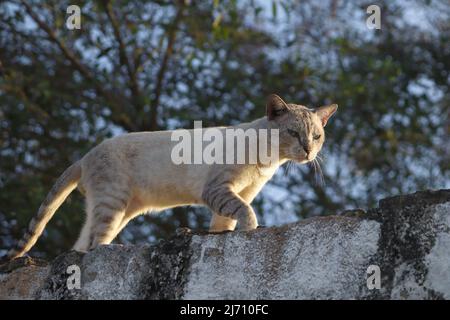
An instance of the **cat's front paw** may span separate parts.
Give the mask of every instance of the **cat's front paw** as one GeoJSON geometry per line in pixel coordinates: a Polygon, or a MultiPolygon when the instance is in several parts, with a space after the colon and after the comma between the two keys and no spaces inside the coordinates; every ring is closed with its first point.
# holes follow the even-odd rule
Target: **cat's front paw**
{"type": "Polygon", "coordinates": [[[248,216],[242,219],[238,219],[239,227],[240,230],[244,231],[248,231],[256,229],[258,226],[257,219],[256,221],[256,216],[248,216]]]}

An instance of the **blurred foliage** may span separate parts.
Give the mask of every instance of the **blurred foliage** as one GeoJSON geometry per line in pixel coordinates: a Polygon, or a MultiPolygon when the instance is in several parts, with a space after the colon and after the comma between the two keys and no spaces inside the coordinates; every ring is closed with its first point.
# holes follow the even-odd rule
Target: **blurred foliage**
{"type": "MultiPolygon", "coordinates": [[[[190,1],[2,1],[0,8],[0,249],[7,248],[18,239],[53,183],[65,168],[105,138],[129,131],[160,130],[192,126],[194,120],[204,120],[204,126],[229,125],[263,116],[266,95],[277,92],[287,101],[313,106],[334,102],[339,104],[340,110],[327,127],[327,140],[322,154],[324,183],[318,183],[314,168],[299,166],[290,171],[281,170],[254,203],[262,221],[271,225],[292,220],[287,212],[302,217],[335,213],[344,208],[373,206],[380,197],[422,189],[449,187],[450,129],[449,111],[450,29],[450,4],[446,1],[379,1],[382,14],[382,30],[368,30],[365,25],[367,1],[190,1]],[[82,7],[81,30],[70,30],[65,27],[66,9],[71,3],[82,7]]],[[[125,243],[147,242],[170,236],[177,227],[207,228],[209,213],[204,208],[175,208],[159,216],[145,215],[130,223],[117,241],[125,243]]],[[[33,252],[38,255],[52,256],[71,247],[79,232],[83,218],[83,198],[75,191],[54,217],[33,252]]]]}

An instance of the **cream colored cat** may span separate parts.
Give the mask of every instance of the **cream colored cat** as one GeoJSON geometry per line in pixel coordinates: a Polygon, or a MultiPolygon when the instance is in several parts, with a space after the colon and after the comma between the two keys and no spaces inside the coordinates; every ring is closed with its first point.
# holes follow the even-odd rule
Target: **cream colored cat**
{"type": "Polygon", "coordinates": [[[252,164],[174,164],[171,158],[171,153],[176,143],[171,138],[173,131],[143,132],[126,134],[104,141],[67,169],[59,178],[40,207],[36,216],[31,220],[27,232],[14,249],[7,254],[9,258],[19,257],[31,249],[54,213],[72,191],[77,187],[86,197],[87,217],[79,238],[74,246],[75,250],[86,251],[102,244],[109,244],[131,219],[142,213],[186,205],[204,205],[210,208],[213,214],[209,231],[216,232],[227,230],[234,230],[237,222],[241,230],[252,230],[258,226],[256,216],[250,204],[264,185],[273,175],[279,166],[289,160],[305,163],[313,160],[321,149],[325,138],[323,127],[337,108],[336,104],[312,110],[300,105],[286,104],[278,95],[270,95],[266,108],[266,116],[249,123],[239,124],[236,128],[279,129],[279,160],[268,165],[259,162],[252,164]]]}

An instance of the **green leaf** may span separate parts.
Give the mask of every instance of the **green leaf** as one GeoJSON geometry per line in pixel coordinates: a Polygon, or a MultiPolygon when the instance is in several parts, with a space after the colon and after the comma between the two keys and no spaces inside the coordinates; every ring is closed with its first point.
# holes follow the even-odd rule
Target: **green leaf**
{"type": "Polygon", "coordinates": [[[277,16],[277,4],[275,0],[273,0],[272,3],[272,14],[273,18],[276,18],[277,16]]]}

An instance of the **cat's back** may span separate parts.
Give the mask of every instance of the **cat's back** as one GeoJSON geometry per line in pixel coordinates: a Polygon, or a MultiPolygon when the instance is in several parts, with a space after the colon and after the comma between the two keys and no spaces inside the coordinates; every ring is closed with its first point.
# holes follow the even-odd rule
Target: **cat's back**
{"type": "Polygon", "coordinates": [[[140,149],[144,152],[146,148],[155,147],[162,147],[170,144],[172,131],[146,131],[140,132],[127,133],[106,139],[89,151],[88,155],[107,153],[125,156],[131,156],[140,149]]]}
{"type": "Polygon", "coordinates": [[[132,175],[137,179],[144,177],[150,178],[149,174],[158,180],[169,180],[170,176],[177,176],[181,178],[189,179],[206,175],[210,168],[201,165],[185,164],[178,164],[172,159],[174,147],[180,143],[179,139],[173,139],[172,135],[174,131],[169,130],[165,131],[143,132],[128,133],[105,140],[90,151],[83,159],[84,167],[89,167],[90,171],[94,164],[101,162],[105,165],[109,165],[122,172],[125,171],[132,175]]]}
{"type": "Polygon", "coordinates": [[[91,170],[97,167],[110,166],[116,169],[130,169],[139,167],[141,162],[145,160],[150,161],[161,160],[169,155],[170,160],[170,147],[169,143],[171,139],[171,131],[159,131],[155,132],[143,132],[129,133],[106,139],[96,146],[91,149],[81,160],[83,170],[91,170]]]}

